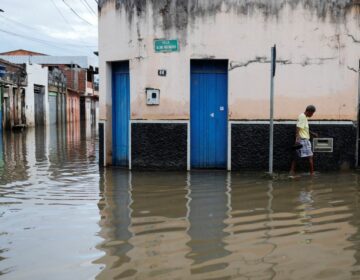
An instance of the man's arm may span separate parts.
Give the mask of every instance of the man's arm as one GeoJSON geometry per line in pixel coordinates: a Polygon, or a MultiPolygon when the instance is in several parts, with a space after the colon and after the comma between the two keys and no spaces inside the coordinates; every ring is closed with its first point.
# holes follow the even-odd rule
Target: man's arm
{"type": "Polygon", "coordinates": [[[318,133],[312,132],[314,131],[309,131],[310,135],[316,138],[319,136],[318,133]]]}
{"type": "Polygon", "coordinates": [[[300,128],[298,127],[296,127],[296,136],[295,143],[299,143],[301,138],[300,137],[300,128]]]}

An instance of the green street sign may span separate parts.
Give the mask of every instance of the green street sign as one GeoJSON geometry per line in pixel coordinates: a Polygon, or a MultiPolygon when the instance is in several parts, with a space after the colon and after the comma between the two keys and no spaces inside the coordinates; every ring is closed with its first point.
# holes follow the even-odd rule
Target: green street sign
{"type": "Polygon", "coordinates": [[[155,52],[159,53],[160,52],[177,52],[179,51],[179,47],[178,40],[154,40],[154,44],[155,52]]]}

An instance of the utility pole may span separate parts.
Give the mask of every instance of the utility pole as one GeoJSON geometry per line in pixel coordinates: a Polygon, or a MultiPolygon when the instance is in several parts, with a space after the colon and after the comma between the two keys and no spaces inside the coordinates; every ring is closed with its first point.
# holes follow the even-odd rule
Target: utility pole
{"type": "Polygon", "coordinates": [[[274,128],[274,80],[276,69],[276,45],[274,45],[271,49],[271,69],[270,90],[270,129],[269,150],[269,175],[272,176],[273,174],[273,148],[274,128]]]}
{"type": "Polygon", "coordinates": [[[360,138],[359,140],[360,136],[360,61],[359,59],[358,72],[358,101],[357,112],[358,116],[357,121],[357,134],[356,151],[356,167],[359,168],[359,160],[360,162],[359,156],[360,142],[359,144],[360,138]]]}

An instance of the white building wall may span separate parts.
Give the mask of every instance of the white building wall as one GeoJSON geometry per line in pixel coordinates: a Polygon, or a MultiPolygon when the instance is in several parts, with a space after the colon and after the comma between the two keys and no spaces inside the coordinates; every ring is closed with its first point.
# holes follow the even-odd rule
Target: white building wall
{"type": "Polygon", "coordinates": [[[90,122],[91,120],[91,105],[92,99],[88,98],[86,98],[85,103],[86,101],[85,106],[85,117],[87,122],[90,123],[92,122],[90,122]]]}
{"type": "MultiPolygon", "coordinates": [[[[320,13],[321,1],[313,7],[306,7],[297,1],[290,1],[274,11],[270,9],[266,14],[263,9],[254,7],[246,13],[238,12],[242,4],[237,1],[227,1],[213,9],[219,1],[199,1],[197,9],[205,11],[194,16],[190,13],[185,14],[177,7],[170,6],[169,17],[161,17],[158,7],[149,0],[140,13],[128,10],[121,3],[119,9],[115,8],[115,1],[107,1],[103,4],[99,18],[100,85],[100,119],[111,120],[111,61],[130,60],[131,119],[189,119],[190,109],[190,59],[229,59],[229,119],[267,119],[269,115],[269,97],[270,47],[276,43],[278,50],[278,64],[275,85],[275,118],[280,119],[294,119],[309,104],[315,104],[318,109],[314,119],[356,120],[358,97],[358,67],[360,56],[360,11],[355,6],[338,13],[327,11],[320,13]],[[154,39],[178,39],[180,43],[180,52],[172,53],[154,53],[154,39]],[[145,106],[145,87],[159,88],[161,92],[160,106],[145,106]],[[167,69],[167,77],[159,77],[157,73],[158,69],[167,69]],[[238,2],[238,9],[233,5],[238,2]]],[[[337,1],[344,4],[352,1],[337,1]]]]}
{"type": "Polygon", "coordinates": [[[26,116],[27,126],[31,127],[35,126],[35,111],[34,84],[44,86],[45,88],[44,104],[45,114],[44,112],[45,118],[45,124],[49,124],[49,113],[48,90],[48,68],[37,64],[30,64],[26,63],[26,68],[28,79],[28,84],[25,90],[25,96],[26,110],[25,112],[26,116]]]}

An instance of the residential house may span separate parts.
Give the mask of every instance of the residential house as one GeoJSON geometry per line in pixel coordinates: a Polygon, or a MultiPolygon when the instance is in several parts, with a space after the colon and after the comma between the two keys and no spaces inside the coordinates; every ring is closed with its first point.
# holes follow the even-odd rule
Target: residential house
{"type": "Polygon", "coordinates": [[[49,68],[48,84],[49,86],[49,95],[47,99],[47,105],[50,109],[49,116],[47,123],[52,124],[57,123],[58,125],[67,122],[79,122],[81,119],[91,121],[91,108],[96,107],[96,103],[98,99],[97,91],[94,90],[94,75],[97,74],[97,69],[89,65],[87,57],[81,56],[50,56],[23,50],[17,50],[0,54],[0,58],[6,59],[14,63],[36,63],[49,68]],[[85,106],[87,98],[89,101],[89,106],[85,106]],[[81,100],[84,100],[83,105],[81,107],[81,100]],[[82,112],[83,117],[80,116],[82,112]]]}
{"type": "Polygon", "coordinates": [[[289,0],[269,1],[252,0],[246,1],[229,0],[199,1],[135,1],[131,6],[125,1],[99,1],[99,37],[100,101],[101,137],[105,165],[116,165],[134,169],[186,169],[211,168],[233,170],[267,170],[269,159],[269,137],[271,57],[271,47],[277,46],[277,63],[275,79],[275,109],[274,170],[288,170],[291,162],[297,116],[310,104],[316,105],[317,111],[310,126],[323,138],[314,146],[316,169],[321,170],[335,170],[346,167],[355,167],[358,161],[359,71],[360,48],[359,21],[360,14],[359,1],[350,0],[336,1],[308,1],[289,0]]]}
{"type": "Polygon", "coordinates": [[[5,129],[10,129],[15,126],[22,125],[26,122],[25,117],[25,87],[27,86],[28,82],[26,71],[26,64],[18,65],[9,62],[5,60],[0,59],[0,126],[0,130],[5,129]]]}

